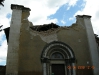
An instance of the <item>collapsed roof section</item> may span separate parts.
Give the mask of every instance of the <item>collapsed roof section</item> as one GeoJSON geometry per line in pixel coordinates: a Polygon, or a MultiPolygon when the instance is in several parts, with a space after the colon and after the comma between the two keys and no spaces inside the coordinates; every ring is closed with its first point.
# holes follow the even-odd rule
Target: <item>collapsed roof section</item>
{"type": "Polygon", "coordinates": [[[45,31],[56,28],[61,27],[53,23],[50,24],[38,25],[30,27],[31,29],[37,31],[42,32],[40,31],[45,31]]]}
{"type": "MultiPolygon", "coordinates": [[[[53,23],[49,23],[51,24],[38,25],[30,27],[32,30],[40,32],[43,31],[47,31],[47,30],[60,28],[61,27],[53,23]]],[[[9,35],[10,27],[6,28],[4,30],[6,37],[8,43],[9,40],[9,35]]],[[[95,37],[96,41],[98,44],[99,46],[99,39],[98,35],[95,34],[95,37]]]]}
{"type": "MultiPolygon", "coordinates": [[[[51,29],[55,29],[59,27],[61,27],[53,23],[50,24],[38,25],[30,27],[31,29],[37,31],[41,32],[42,31],[46,31],[51,29]]],[[[6,28],[4,30],[6,36],[7,42],[9,41],[9,37],[10,27],[6,28]]]]}

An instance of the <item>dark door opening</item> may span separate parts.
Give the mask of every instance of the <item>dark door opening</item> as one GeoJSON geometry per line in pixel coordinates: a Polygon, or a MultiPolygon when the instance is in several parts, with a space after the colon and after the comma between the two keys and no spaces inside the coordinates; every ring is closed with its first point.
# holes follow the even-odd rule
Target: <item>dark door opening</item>
{"type": "Polygon", "coordinates": [[[64,64],[52,64],[52,73],[54,73],[54,75],[65,75],[65,68],[64,64]]]}

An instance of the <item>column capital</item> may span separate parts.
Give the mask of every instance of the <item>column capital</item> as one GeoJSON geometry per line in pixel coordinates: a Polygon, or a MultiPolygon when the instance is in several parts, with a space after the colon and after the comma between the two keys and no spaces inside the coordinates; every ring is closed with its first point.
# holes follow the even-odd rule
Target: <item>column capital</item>
{"type": "Polygon", "coordinates": [[[11,4],[11,8],[12,10],[15,9],[21,10],[25,7],[23,5],[11,4]]]}
{"type": "Polygon", "coordinates": [[[89,18],[90,20],[91,16],[89,15],[77,15],[76,18],[89,18]]]}
{"type": "Polygon", "coordinates": [[[24,11],[31,11],[31,9],[26,7],[25,7],[21,10],[24,11]]]}
{"type": "Polygon", "coordinates": [[[23,5],[11,4],[11,8],[12,10],[15,9],[25,11],[31,11],[31,9],[23,6],[23,5]]]}

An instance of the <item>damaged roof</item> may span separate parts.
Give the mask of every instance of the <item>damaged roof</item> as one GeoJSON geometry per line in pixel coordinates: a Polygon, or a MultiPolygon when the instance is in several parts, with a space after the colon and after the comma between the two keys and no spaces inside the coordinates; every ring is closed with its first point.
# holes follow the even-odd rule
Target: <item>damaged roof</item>
{"type": "Polygon", "coordinates": [[[53,23],[49,23],[51,24],[38,25],[30,27],[32,30],[39,31],[39,32],[42,31],[47,31],[47,30],[60,27],[60,26],[57,25],[53,23]]]}
{"type": "MultiPolygon", "coordinates": [[[[38,25],[29,27],[33,30],[41,32],[39,31],[45,31],[56,28],[61,27],[53,23],[49,23],[51,24],[38,25]]],[[[8,43],[9,40],[9,35],[10,27],[6,28],[4,30],[6,37],[8,43]]],[[[99,46],[99,39],[98,35],[95,34],[95,37],[96,41],[98,44],[99,46]]]]}
{"type": "MultiPolygon", "coordinates": [[[[38,25],[30,27],[32,30],[39,31],[39,32],[42,31],[47,31],[47,30],[60,27],[60,26],[57,25],[53,23],[49,23],[51,24],[38,25]]],[[[4,30],[6,37],[8,43],[9,40],[9,35],[10,27],[6,28],[4,30]]]]}

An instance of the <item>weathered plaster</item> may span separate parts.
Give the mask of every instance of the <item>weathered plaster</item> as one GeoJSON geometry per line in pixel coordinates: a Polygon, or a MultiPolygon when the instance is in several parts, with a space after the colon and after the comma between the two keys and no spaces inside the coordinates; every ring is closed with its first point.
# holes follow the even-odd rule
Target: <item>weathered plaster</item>
{"type": "Polygon", "coordinates": [[[87,33],[88,40],[90,51],[91,56],[92,58],[92,62],[95,68],[94,71],[94,75],[99,75],[99,53],[97,52],[98,50],[96,43],[95,38],[92,27],[91,23],[90,18],[86,17],[85,16],[84,21],[87,33]]]}
{"type": "Polygon", "coordinates": [[[57,30],[50,33],[48,32],[50,31],[46,32],[41,32],[33,31],[35,32],[31,31],[30,34],[33,36],[31,37],[39,35],[43,41],[49,43],[53,41],[58,41],[58,40],[56,32],[57,30]]]}
{"type": "MultiPolygon", "coordinates": [[[[30,33],[32,36],[31,36],[31,39],[33,39],[33,36],[36,36],[39,35],[43,41],[49,43],[53,41],[58,41],[58,38],[57,38],[57,33],[62,30],[68,30],[70,29],[73,28],[74,30],[79,31],[81,28],[77,24],[73,24],[72,26],[69,27],[65,27],[65,26],[64,27],[59,27],[59,28],[53,28],[46,31],[41,31],[40,33],[39,31],[35,31],[35,30],[30,29],[30,33]]],[[[28,28],[30,28],[28,27],[28,28]]],[[[28,30],[29,30],[29,29],[28,30]]]]}
{"type": "Polygon", "coordinates": [[[9,74],[18,75],[18,56],[19,44],[20,30],[21,24],[21,20],[22,10],[17,10],[17,6],[16,9],[13,9],[12,17],[11,21],[11,25],[9,37],[8,51],[7,60],[6,73],[6,75],[11,75],[9,74]]]}

